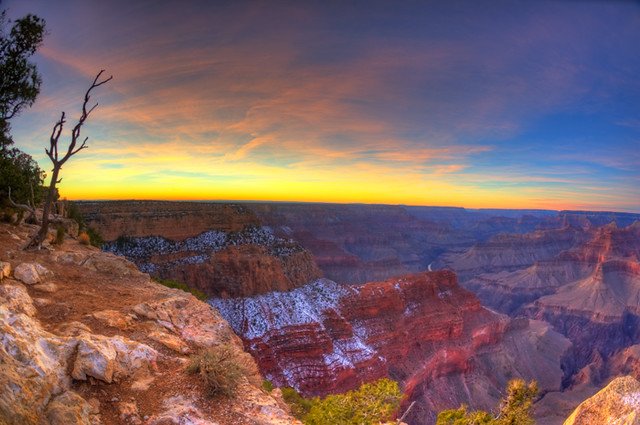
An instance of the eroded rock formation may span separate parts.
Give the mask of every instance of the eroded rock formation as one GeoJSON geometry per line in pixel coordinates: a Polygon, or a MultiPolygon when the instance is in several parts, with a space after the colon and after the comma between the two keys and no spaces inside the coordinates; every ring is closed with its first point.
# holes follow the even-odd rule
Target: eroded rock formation
{"type": "Polygon", "coordinates": [[[362,382],[388,375],[402,382],[407,399],[419,401],[410,418],[410,423],[431,423],[440,409],[458,406],[462,401],[477,407],[489,408],[500,396],[500,392],[510,377],[519,376],[538,379],[544,390],[560,390],[561,384],[560,359],[571,343],[542,323],[521,319],[514,321],[484,309],[474,295],[459,287],[453,272],[443,271],[410,275],[381,282],[374,282],[359,286],[346,286],[324,279],[286,293],[275,293],[249,298],[211,301],[243,339],[247,350],[253,354],[264,374],[278,386],[291,385],[308,396],[352,389],[362,382]]]}
{"type": "Polygon", "coordinates": [[[160,277],[176,279],[200,290],[210,296],[234,297],[261,294],[276,290],[283,291],[301,286],[319,277],[321,273],[310,253],[294,241],[276,237],[269,228],[249,226],[237,232],[229,233],[217,230],[211,230],[180,241],[174,241],[160,236],[132,237],[121,238],[104,246],[105,250],[124,256],[136,263],[141,270],[160,277]]]}

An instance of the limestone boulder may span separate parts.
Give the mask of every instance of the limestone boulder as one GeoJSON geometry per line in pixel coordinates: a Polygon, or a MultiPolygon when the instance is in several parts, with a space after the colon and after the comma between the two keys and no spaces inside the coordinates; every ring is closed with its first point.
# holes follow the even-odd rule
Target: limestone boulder
{"type": "Polygon", "coordinates": [[[141,274],[141,273],[134,264],[123,258],[115,255],[99,252],[88,257],[82,264],[82,266],[92,270],[118,277],[127,277],[141,274]]]}
{"type": "Polygon", "coordinates": [[[103,310],[91,314],[90,316],[95,319],[107,326],[115,328],[122,330],[126,330],[133,325],[133,319],[131,316],[115,310],[103,310]]]}
{"type": "Polygon", "coordinates": [[[43,266],[37,263],[21,263],[16,267],[14,271],[14,275],[15,279],[19,280],[28,285],[32,285],[44,282],[45,279],[51,276],[51,272],[43,266]]]}
{"type": "Polygon", "coordinates": [[[8,309],[18,313],[22,313],[32,317],[36,312],[33,302],[27,291],[25,286],[17,282],[12,284],[5,284],[0,286],[0,304],[6,305],[8,309]]]}
{"type": "Polygon", "coordinates": [[[189,400],[181,396],[177,396],[166,399],[163,403],[164,410],[161,412],[149,418],[146,424],[151,425],[180,425],[184,424],[203,425],[218,425],[218,423],[206,419],[202,413],[195,405],[192,400],[189,400]]]}
{"type": "Polygon", "coordinates": [[[137,315],[153,320],[162,326],[180,336],[183,340],[200,348],[208,347],[232,340],[239,341],[227,323],[216,310],[192,296],[180,294],[155,301],[146,302],[135,306],[134,310],[137,315]]]}
{"type": "Polygon", "coordinates": [[[64,338],[59,338],[43,330],[38,322],[9,303],[2,303],[0,309],[0,369],[0,423],[21,424],[38,424],[44,415],[44,409],[50,399],[67,390],[70,385],[70,380],[66,373],[68,362],[74,351],[74,343],[64,338]]]}
{"type": "Polygon", "coordinates": [[[108,383],[131,376],[142,369],[150,370],[156,362],[158,354],[156,350],[146,345],[133,341],[121,336],[108,337],[84,333],[77,336],[77,352],[71,375],[74,379],[85,380],[90,376],[108,383]]]}
{"type": "Polygon", "coordinates": [[[188,345],[180,338],[175,335],[160,331],[153,331],[148,336],[149,338],[180,354],[187,354],[191,351],[188,345]]]}
{"type": "Polygon", "coordinates": [[[640,382],[631,376],[617,377],[612,382],[599,392],[579,405],[571,415],[564,423],[564,425],[594,425],[599,424],[632,425],[640,425],[640,382]]]}

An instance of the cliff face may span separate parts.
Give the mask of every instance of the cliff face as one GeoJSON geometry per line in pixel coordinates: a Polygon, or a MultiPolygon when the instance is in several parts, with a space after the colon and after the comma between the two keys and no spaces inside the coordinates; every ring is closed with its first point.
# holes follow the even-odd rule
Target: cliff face
{"type": "Polygon", "coordinates": [[[217,230],[227,232],[234,232],[239,231],[246,227],[259,225],[258,219],[250,210],[240,204],[231,204],[196,202],[134,201],[107,201],[103,202],[76,202],[87,224],[99,232],[105,240],[112,241],[121,236],[138,237],[157,235],[173,240],[178,241],[198,235],[209,230],[217,230]]]}
{"type": "Polygon", "coordinates": [[[112,201],[108,202],[82,202],[78,203],[88,225],[96,229],[109,242],[103,247],[106,251],[121,255],[133,262],[143,271],[158,277],[176,279],[211,296],[248,296],[278,290],[288,290],[305,284],[321,276],[321,272],[309,252],[294,241],[274,236],[269,228],[260,227],[258,218],[248,209],[241,205],[209,203],[145,201],[112,201]]]}
{"type": "Polygon", "coordinates": [[[255,295],[277,290],[288,290],[302,285],[317,278],[321,275],[310,253],[293,241],[275,237],[269,228],[249,226],[237,232],[231,233],[213,230],[177,242],[158,236],[121,238],[114,242],[107,243],[103,248],[107,251],[124,256],[134,262],[140,269],[153,275],[165,278],[173,278],[199,289],[210,296],[234,297],[255,295]]]}
{"type": "Polygon", "coordinates": [[[279,236],[294,239],[311,251],[326,277],[342,284],[362,283],[425,270],[436,257],[445,250],[454,247],[467,247],[475,241],[462,231],[453,228],[448,222],[437,222],[412,214],[403,206],[377,205],[293,204],[247,204],[263,223],[272,227],[279,236]]]}
{"type": "MultiPolygon", "coordinates": [[[[453,268],[461,267],[467,274],[479,273],[463,282],[464,286],[475,292],[486,305],[511,315],[524,314],[536,319],[547,321],[574,343],[573,353],[566,366],[567,376],[572,375],[591,364],[590,369],[599,370],[594,374],[588,373],[589,380],[596,385],[611,375],[601,366],[606,365],[610,357],[625,348],[640,342],[638,327],[640,323],[640,222],[621,228],[613,223],[599,227],[592,224],[586,215],[564,217],[573,224],[582,220],[583,227],[568,226],[559,230],[545,230],[526,235],[509,235],[495,238],[464,253],[448,257],[453,268]]],[[[566,383],[585,381],[586,374],[582,373],[566,383]]]]}
{"type": "Polygon", "coordinates": [[[456,271],[460,277],[464,281],[482,274],[513,272],[553,258],[560,253],[576,246],[585,241],[589,237],[583,230],[569,226],[557,229],[539,230],[524,234],[501,234],[474,246],[462,253],[452,253],[444,255],[436,262],[436,266],[442,267],[446,266],[456,271]]]}
{"type": "Polygon", "coordinates": [[[628,425],[636,425],[640,424],[640,382],[633,378],[628,376],[614,379],[611,383],[595,395],[579,405],[571,415],[564,423],[564,425],[588,425],[605,424],[628,425]]]}
{"type": "Polygon", "coordinates": [[[150,424],[188,423],[232,425],[239,424],[298,424],[276,400],[259,389],[261,378],[251,357],[242,351],[241,342],[217,312],[183,291],[166,288],[153,282],[126,260],[68,240],[62,245],[38,252],[23,252],[22,248],[36,228],[0,224],[0,389],[0,424],[94,425],[99,424],[150,424]],[[250,372],[240,381],[238,398],[210,400],[206,397],[202,382],[184,369],[188,354],[224,343],[230,344],[236,349],[239,361],[246,362],[250,372]]]}
{"type": "Polygon", "coordinates": [[[374,282],[359,286],[345,286],[323,279],[286,293],[275,293],[249,298],[211,300],[239,336],[243,338],[246,349],[253,354],[264,374],[278,386],[291,385],[306,395],[319,395],[351,389],[363,382],[388,375],[402,382],[408,402],[416,400],[419,405],[411,415],[409,423],[432,423],[438,410],[458,406],[462,401],[477,407],[489,408],[500,396],[500,391],[511,375],[538,379],[545,390],[559,390],[561,382],[560,358],[570,345],[566,340],[543,324],[526,320],[513,321],[484,309],[471,293],[458,287],[454,273],[442,271],[410,275],[381,282],[374,282]]]}

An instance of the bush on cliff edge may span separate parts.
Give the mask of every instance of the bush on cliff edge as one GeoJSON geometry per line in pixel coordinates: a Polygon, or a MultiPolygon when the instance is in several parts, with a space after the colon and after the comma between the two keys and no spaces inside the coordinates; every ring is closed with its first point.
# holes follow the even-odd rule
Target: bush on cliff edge
{"type": "Polygon", "coordinates": [[[230,397],[234,395],[237,387],[242,379],[247,373],[247,365],[234,347],[228,344],[225,344],[209,348],[191,357],[187,370],[189,373],[198,374],[205,385],[208,395],[212,397],[219,396],[223,396],[230,397]]]}
{"type": "Polygon", "coordinates": [[[397,382],[384,378],[372,383],[365,383],[357,389],[341,394],[330,395],[324,398],[304,399],[291,388],[283,388],[283,397],[292,407],[293,414],[303,421],[307,425],[372,425],[390,420],[398,409],[402,395],[397,382]]]}
{"type": "Polygon", "coordinates": [[[464,405],[457,409],[452,409],[443,411],[438,415],[436,425],[533,425],[535,422],[531,415],[531,411],[534,400],[538,393],[538,387],[536,382],[532,381],[527,384],[523,379],[513,379],[507,385],[507,394],[501,401],[498,414],[494,416],[487,412],[483,411],[476,411],[468,412],[464,405]]]}

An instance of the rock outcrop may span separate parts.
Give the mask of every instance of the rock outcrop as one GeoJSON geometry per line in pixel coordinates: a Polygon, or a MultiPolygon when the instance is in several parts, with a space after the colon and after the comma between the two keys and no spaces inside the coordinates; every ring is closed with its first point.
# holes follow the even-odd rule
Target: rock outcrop
{"type": "Polygon", "coordinates": [[[410,275],[382,282],[374,282],[359,286],[346,286],[324,279],[286,293],[275,293],[249,298],[211,300],[244,341],[246,349],[253,354],[266,377],[279,386],[292,386],[307,395],[319,395],[352,389],[362,382],[388,375],[403,383],[407,400],[419,402],[408,423],[431,423],[440,409],[455,407],[464,402],[476,407],[489,408],[500,396],[500,392],[510,377],[517,376],[538,380],[544,390],[560,390],[562,376],[560,359],[570,346],[569,342],[544,324],[523,319],[514,321],[484,309],[474,295],[458,286],[453,272],[442,271],[410,275]]]}
{"type": "Polygon", "coordinates": [[[156,284],[125,259],[67,240],[53,251],[25,252],[19,249],[28,239],[28,228],[0,225],[0,258],[11,267],[3,267],[0,287],[0,424],[68,425],[81,424],[168,424],[189,423],[226,425],[239,424],[300,424],[260,389],[261,377],[250,355],[242,351],[242,343],[217,312],[188,293],[156,284]],[[214,400],[206,398],[202,382],[185,371],[186,355],[220,344],[230,344],[238,350],[238,360],[249,367],[247,374],[239,383],[238,398],[214,400]],[[55,291],[43,292],[40,285],[56,284],[55,291]]]}
{"type": "Polygon", "coordinates": [[[181,241],[174,241],[158,236],[121,238],[104,246],[105,250],[124,256],[136,263],[141,270],[163,278],[175,279],[201,291],[210,296],[235,297],[267,293],[275,290],[282,291],[289,290],[303,285],[322,275],[311,254],[294,241],[276,237],[269,228],[249,226],[237,232],[231,233],[215,230],[211,230],[181,241]]]}
{"type": "Polygon", "coordinates": [[[614,379],[611,383],[595,395],[579,405],[571,415],[564,423],[564,425],[640,425],[640,381],[628,376],[614,379]]]}

